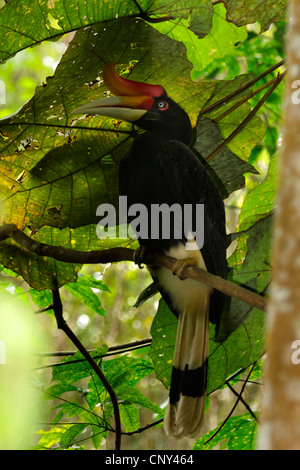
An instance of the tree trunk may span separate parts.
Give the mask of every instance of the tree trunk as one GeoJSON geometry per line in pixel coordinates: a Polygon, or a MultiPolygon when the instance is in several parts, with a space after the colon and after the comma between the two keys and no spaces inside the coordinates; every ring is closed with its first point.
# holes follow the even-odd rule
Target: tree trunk
{"type": "Polygon", "coordinates": [[[284,109],[283,141],[279,171],[279,180],[277,210],[274,232],[273,261],[273,271],[268,318],[269,327],[267,349],[267,360],[262,421],[259,443],[261,449],[275,450],[284,449],[300,449],[300,4],[299,0],[291,0],[289,13],[290,23],[287,49],[288,61],[288,75],[285,92],[284,109]]]}

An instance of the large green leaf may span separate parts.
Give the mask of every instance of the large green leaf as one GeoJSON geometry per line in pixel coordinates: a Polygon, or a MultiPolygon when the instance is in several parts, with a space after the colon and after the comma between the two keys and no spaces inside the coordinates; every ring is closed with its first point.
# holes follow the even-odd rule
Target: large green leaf
{"type": "MultiPolygon", "coordinates": [[[[245,173],[257,173],[256,169],[251,165],[247,163],[232,152],[229,148],[225,147],[215,156],[207,167],[208,171],[213,174],[221,195],[225,198],[234,191],[243,187],[245,183],[244,176],[245,173]]],[[[198,120],[197,127],[197,137],[193,148],[205,158],[209,156],[214,150],[216,150],[223,140],[220,129],[218,127],[213,121],[202,117],[198,120]]]]}
{"type": "Polygon", "coordinates": [[[159,303],[159,307],[151,327],[151,331],[152,340],[150,350],[150,356],[153,362],[156,376],[167,388],[170,384],[175,344],[177,327],[177,319],[167,306],[162,298],[159,303]]]}
{"type": "MultiPolygon", "coordinates": [[[[237,284],[254,291],[261,295],[265,296],[270,280],[271,275],[270,254],[270,250],[272,242],[272,235],[273,221],[270,214],[260,220],[252,226],[239,238],[237,247],[235,251],[228,261],[231,268],[228,279],[237,284]]],[[[221,342],[233,331],[240,325],[245,325],[245,322],[248,317],[255,318],[261,314],[256,309],[241,301],[234,298],[231,301],[230,310],[223,313],[217,339],[221,342]]],[[[257,320],[258,324],[257,337],[253,338],[253,344],[260,347],[262,338],[264,335],[262,328],[264,324],[257,320]]],[[[261,315],[263,321],[265,313],[261,315]]],[[[252,341],[248,341],[250,345],[252,341]]]]}
{"type": "Polygon", "coordinates": [[[60,447],[65,448],[71,447],[73,445],[74,441],[74,440],[79,434],[85,430],[86,426],[85,424],[73,424],[75,425],[70,425],[63,434],[59,442],[60,447]]]}
{"type": "Polygon", "coordinates": [[[120,403],[119,407],[120,417],[123,426],[125,431],[128,432],[133,432],[139,428],[140,426],[139,411],[137,407],[133,404],[129,403],[120,403]]]}
{"type": "MultiPolygon", "coordinates": [[[[265,134],[265,127],[262,123],[261,119],[257,116],[254,116],[251,120],[237,136],[228,144],[228,148],[243,160],[248,161],[249,159],[252,148],[261,140],[262,140],[265,134]]],[[[223,137],[226,138],[235,130],[237,120],[243,121],[247,116],[251,110],[249,104],[246,103],[222,119],[219,124],[223,137]]]]}
{"type": "Polygon", "coordinates": [[[227,20],[232,22],[240,26],[260,21],[263,31],[269,28],[270,24],[280,21],[284,21],[286,18],[286,12],[287,0],[221,0],[225,5],[228,12],[227,15],[227,20]]]}
{"type": "Polygon", "coordinates": [[[243,205],[239,219],[238,231],[243,231],[247,229],[261,218],[262,218],[274,210],[276,200],[278,163],[277,156],[275,155],[271,158],[267,175],[260,184],[256,186],[248,192],[243,205]]]}
{"type": "Polygon", "coordinates": [[[202,39],[196,37],[190,27],[190,21],[182,18],[178,18],[175,24],[169,22],[153,25],[159,32],[166,34],[173,39],[181,42],[187,47],[187,57],[194,66],[195,71],[201,71],[209,64],[216,59],[223,57],[230,53],[243,41],[247,38],[247,32],[245,27],[238,28],[233,24],[227,22],[225,17],[226,11],[223,5],[215,5],[212,23],[212,27],[208,34],[202,39]]]}
{"type": "MultiPolygon", "coordinates": [[[[9,58],[19,51],[28,47],[36,45],[45,40],[55,40],[63,34],[79,29],[85,26],[94,25],[102,21],[129,16],[138,16],[140,11],[136,4],[131,0],[127,2],[120,0],[107,0],[103,1],[95,0],[76,0],[67,3],[63,0],[18,0],[10,0],[5,7],[0,10],[0,35],[2,39],[0,57],[0,62],[9,58]]],[[[191,17],[190,26],[200,37],[205,35],[209,32],[211,25],[212,9],[211,0],[199,0],[191,6],[189,0],[166,0],[139,0],[138,3],[143,11],[154,18],[162,16],[169,16],[173,19],[179,17],[191,17]]]]}
{"type": "MultiPolygon", "coordinates": [[[[33,99],[17,114],[10,119],[2,121],[1,173],[3,180],[1,188],[2,210],[1,219],[15,223],[22,229],[26,225],[35,230],[45,225],[59,227],[76,227],[96,222],[96,207],[104,201],[117,205],[117,165],[130,146],[131,126],[126,123],[117,123],[113,120],[100,117],[83,119],[70,117],[71,112],[84,102],[103,96],[105,89],[99,78],[105,62],[113,60],[120,64],[122,68],[138,63],[130,76],[139,80],[149,77],[152,81],[167,85],[174,98],[187,99],[198,91],[193,83],[189,81],[189,67],[186,62],[184,47],[161,35],[141,21],[119,20],[82,30],[78,33],[64,56],[53,77],[48,80],[47,86],[38,89],[33,99]],[[162,66],[167,55],[174,59],[167,70],[162,66]],[[88,86],[98,78],[96,87],[88,86]],[[180,97],[183,85],[185,93],[180,97]],[[133,49],[132,43],[140,45],[133,49]]],[[[196,114],[198,107],[196,101],[187,103],[187,107],[196,114]]],[[[209,97],[217,86],[216,82],[209,91],[209,97]]]]}
{"type": "MultiPolygon", "coordinates": [[[[237,245],[235,251],[228,260],[230,268],[228,279],[237,284],[241,285],[262,295],[265,296],[269,285],[271,274],[271,266],[270,261],[271,255],[273,220],[272,214],[275,202],[276,179],[277,173],[277,160],[274,155],[270,162],[268,173],[262,182],[249,191],[246,197],[240,214],[237,232],[241,232],[237,240],[237,245]]],[[[259,317],[259,312],[240,300],[232,298],[229,312],[226,310],[223,314],[217,340],[221,342],[240,325],[244,325],[249,315],[251,319],[259,317]]],[[[263,330],[257,337],[257,344],[261,345],[261,340],[263,336],[263,330]]]]}
{"type": "MultiPolygon", "coordinates": [[[[62,359],[57,367],[53,368],[52,376],[52,380],[64,385],[64,387],[68,387],[68,384],[72,384],[81,379],[87,377],[91,375],[91,370],[88,364],[81,353],[77,351],[73,356],[62,359]]],[[[107,347],[105,344],[91,355],[94,356],[104,354],[107,352],[107,347]]],[[[62,394],[67,389],[63,388],[61,392],[62,394]]],[[[50,392],[52,393],[52,389],[50,388],[50,392]]]]}
{"type": "Polygon", "coordinates": [[[142,406],[143,408],[147,408],[156,413],[161,414],[161,408],[146,397],[138,390],[132,387],[125,385],[121,386],[115,386],[115,392],[118,397],[126,402],[142,406]]]}
{"type": "MultiPolygon", "coordinates": [[[[265,296],[269,285],[271,274],[271,266],[270,261],[271,255],[273,220],[272,213],[274,209],[276,189],[277,163],[275,155],[271,160],[268,172],[263,181],[248,192],[240,214],[237,231],[241,233],[237,240],[237,245],[235,250],[228,261],[230,268],[228,279],[234,282],[258,293],[265,296]]],[[[257,315],[256,310],[242,302],[234,298],[231,301],[230,311],[224,313],[222,319],[218,336],[218,341],[222,341],[233,331],[240,325],[244,323],[247,317],[257,315]]]]}
{"type": "Polygon", "coordinates": [[[105,284],[101,280],[97,280],[92,276],[86,275],[88,276],[79,276],[76,283],[68,283],[66,288],[71,294],[79,299],[82,303],[88,307],[94,312],[100,315],[105,316],[105,310],[101,304],[100,297],[94,292],[93,288],[103,291],[109,292],[109,290],[105,284]]]}
{"type": "Polygon", "coordinates": [[[197,440],[193,447],[194,450],[211,450],[216,446],[221,444],[221,448],[225,448],[225,441],[227,450],[255,450],[257,429],[258,429],[257,423],[250,413],[246,413],[243,415],[230,417],[221,429],[216,434],[217,428],[212,430],[197,440]],[[212,436],[216,433],[215,437],[212,436]]]}

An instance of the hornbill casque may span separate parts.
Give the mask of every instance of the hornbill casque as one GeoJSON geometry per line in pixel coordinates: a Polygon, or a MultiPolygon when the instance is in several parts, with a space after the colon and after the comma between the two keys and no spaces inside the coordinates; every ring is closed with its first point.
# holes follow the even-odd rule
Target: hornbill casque
{"type": "Polygon", "coordinates": [[[140,249],[168,255],[177,259],[174,272],[162,267],[148,266],[151,275],[164,300],[178,319],[177,333],[172,372],[169,401],[164,421],[164,427],[167,434],[177,437],[194,436],[198,433],[203,422],[208,360],[208,330],[209,320],[218,327],[224,304],[224,295],[206,285],[191,279],[183,279],[182,271],[185,266],[191,265],[205,269],[212,273],[225,278],[227,274],[224,204],[217,188],[201,161],[188,147],[192,136],[192,127],[187,113],[169,97],[162,86],[138,82],[119,76],[115,70],[115,64],[109,63],[104,68],[103,75],[104,83],[114,96],[93,101],[78,108],[74,113],[107,116],[131,122],[147,132],[137,134],[129,152],[121,161],[119,171],[119,185],[120,195],[127,196],[128,207],[137,203],[146,206],[149,216],[149,230],[147,236],[139,237],[140,249]],[[183,218],[170,217],[170,231],[167,238],[160,228],[159,234],[151,238],[151,207],[155,204],[179,205],[182,209],[189,204],[192,209],[192,214],[183,228],[183,218]],[[204,245],[199,247],[195,238],[196,208],[198,204],[204,204],[204,245]]]}

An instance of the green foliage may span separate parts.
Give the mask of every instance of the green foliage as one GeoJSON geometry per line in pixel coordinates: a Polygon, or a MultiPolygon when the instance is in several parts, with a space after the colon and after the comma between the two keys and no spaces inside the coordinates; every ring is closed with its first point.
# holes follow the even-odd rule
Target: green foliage
{"type": "Polygon", "coordinates": [[[256,22],[258,18],[260,19],[263,31],[267,29],[271,23],[275,23],[285,18],[285,9],[287,4],[287,0],[281,0],[274,2],[271,0],[230,0],[225,0],[224,3],[228,11],[228,20],[231,21],[239,26],[256,22]]]}
{"type": "MultiPolygon", "coordinates": [[[[0,11],[0,30],[3,41],[3,47],[1,51],[0,60],[6,60],[19,51],[46,40],[55,40],[65,33],[116,18],[138,16],[139,8],[132,2],[125,2],[119,0],[99,2],[98,0],[91,0],[87,2],[76,0],[67,5],[63,0],[48,1],[42,0],[26,0],[21,4],[16,0],[10,0],[9,4],[0,11]],[[9,23],[11,28],[6,28],[9,23]]],[[[191,8],[189,0],[174,1],[170,0],[141,0],[139,4],[141,9],[151,16],[158,17],[172,14],[172,18],[191,18],[191,27],[198,35],[203,36],[209,32],[211,26],[212,8],[210,0],[200,0],[191,8]]]]}
{"type": "Polygon", "coordinates": [[[76,283],[68,283],[65,287],[71,294],[77,297],[88,307],[97,314],[101,315],[105,315],[105,311],[101,306],[100,298],[92,289],[109,292],[108,288],[101,280],[97,280],[92,276],[84,275],[86,276],[79,276],[76,283]]]}
{"type": "Polygon", "coordinates": [[[195,72],[205,69],[207,65],[219,58],[231,53],[239,44],[247,38],[247,33],[246,28],[238,28],[233,24],[227,22],[225,18],[226,12],[225,7],[221,4],[214,7],[214,14],[212,17],[212,26],[205,38],[198,38],[191,30],[190,25],[190,21],[179,18],[176,22],[175,26],[168,23],[161,23],[154,26],[160,32],[167,35],[171,38],[184,44],[187,50],[187,59],[193,64],[195,72]],[[226,36],[226,41],[222,40],[226,36]]]}
{"type": "Polygon", "coordinates": [[[216,429],[213,430],[201,437],[194,445],[193,450],[212,450],[218,445],[220,449],[237,450],[251,450],[255,449],[257,427],[257,423],[249,413],[246,414],[239,416],[230,417],[220,431],[206,444],[207,440],[212,437],[216,430],[216,429]]]}
{"type": "MultiPolygon", "coordinates": [[[[49,430],[40,430],[41,437],[36,447],[38,449],[46,449],[58,446],[62,448],[77,448],[77,443],[84,445],[86,441],[91,440],[95,448],[99,448],[108,431],[113,429],[110,421],[113,411],[112,404],[105,388],[97,376],[90,369],[82,355],[78,352],[73,356],[62,360],[53,368],[52,385],[42,392],[47,400],[55,400],[55,405],[51,408],[55,415],[52,422],[53,424],[49,430]]],[[[107,352],[107,346],[102,346],[91,353],[105,373],[107,379],[114,388],[119,404],[121,420],[125,432],[133,432],[138,430],[140,426],[139,409],[144,408],[148,409],[162,417],[162,409],[144,395],[135,387],[141,379],[152,373],[153,367],[149,360],[125,356],[109,360],[101,359],[107,352]]]]}
{"type": "MultiPolygon", "coordinates": [[[[201,158],[206,158],[240,125],[263,95],[252,92],[274,78],[277,71],[270,73],[256,84],[240,92],[241,87],[284,57],[283,39],[285,32],[285,1],[268,0],[226,1],[213,6],[211,0],[182,1],[142,0],[138,2],[144,16],[134,1],[76,0],[68,3],[63,0],[11,0],[0,9],[1,53],[0,79],[7,82],[7,115],[20,105],[22,109],[0,121],[0,222],[13,223],[38,242],[86,251],[122,246],[133,246],[133,240],[99,239],[96,233],[96,209],[103,201],[118,205],[118,164],[132,143],[134,134],[131,125],[103,117],[77,117],[71,112],[85,102],[105,96],[107,91],[102,80],[102,69],[106,62],[115,61],[120,74],[137,80],[158,83],[189,113],[194,129],[193,151],[201,158]],[[58,40],[71,41],[52,76],[52,68],[41,62],[50,47],[57,61],[64,46],[58,40]],[[32,66],[28,77],[15,69],[25,61],[32,66]],[[219,106],[205,109],[230,94],[231,98],[219,106]],[[144,19],[167,17],[168,21],[153,23],[144,19]]],[[[229,280],[266,295],[270,279],[270,247],[272,240],[272,218],[276,194],[277,140],[279,135],[282,86],[278,86],[258,114],[207,165],[224,198],[237,201],[240,209],[235,237],[237,245],[231,249],[229,280]],[[268,170],[261,172],[261,161],[269,163],[268,170]]],[[[51,409],[48,416],[53,425],[39,430],[38,449],[61,448],[98,448],[114,429],[112,403],[105,388],[80,354],[76,353],[53,366],[49,387],[46,379],[41,391],[51,409]]],[[[82,266],[65,263],[30,253],[11,240],[0,241],[0,288],[8,299],[12,292],[36,310],[50,306],[52,299],[49,289],[64,286],[63,294],[69,307],[68,314],[74,320],[74,305],[84,304],[92,321],[101,331],[106,305],[114,305],[117,295],[111,284],[90,273],[81,274],[82,266]]],[[[105,345],[92,352],[118,397],[123,433],[137,433],[142,426],[141,410],[150,410],[153,422],[163,417],[162,399],[152,400],[140,385],[154,373],[165,387],[169,386],[176,330],[176,320],[161,299],[151,328],[152,342],[149,354],[146,348],[142,357],[131,354],[111,358],[112,351],[105,345]]],[[[258,360],[264,352],[265,313],[233,298],[229,309],[225,312],[217,339],[211,327],[208,393],[223,387],[228,377],[258,360]]],[[[194,449],[226,448],[231,449],[254,449],[257,423],[249,413],[230,417],[212,440],[204,444],[216,430],[210,431],[195,443],[194,449]]],[[[225,200],[229,214],[230,202],[225,200]]]]}

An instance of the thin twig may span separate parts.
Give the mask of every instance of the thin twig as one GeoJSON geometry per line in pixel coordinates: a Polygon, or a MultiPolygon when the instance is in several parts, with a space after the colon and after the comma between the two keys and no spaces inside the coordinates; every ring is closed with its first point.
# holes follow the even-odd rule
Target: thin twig
{"type": "MultiPolygon", "coordinates": [[[[127,348],[121,347],[125,345],[120,345],[119,349],[114,349],[115,347],[108,348],[109,352],[93,356],[94,359],[100,359],[111,356],[111,355],[122,354],[136,350],[142,348],[147,347],[151,344],[152,338],[145,338],[136,343],[140,343],[139,345],[137,344],[134,346],[127,348]]],[[[53,363],[38,367],[32,368],[33,371],[44,370],[44,369],[58,367],[78,363],[85,361],[85,359],[78,359],[71,361],[65,362],[61,362],[53,363]]],[[[76,351],[64,351],[60,352],[42,353],[33,353],[34,355],[42,357],[50,357],[57,356],[55,357],[64,356],[71,356],[75,355],[76,351]]],[[[89,353],[96,351],[94,350],[88,350],[89,353]]],[[[130,344],[135,344],[133,343],[127,343],[130,344]]]]}
{"type": "Polygon", "coordinates": [[[236,401],[230,412],[222,423],[216,430],[204,443],[204,445],[205,445],[213,439],[221,430],[232,415],[236,408],[244,391],[245,387],[252,372],[255,366],[256,362],[254,362],[247,376],[245,383],[244,383],[236,401]]]}
{"type": "MultiPolygon", "coordinates": [[[[233,388],[229,382],[226,382],[227,387],[228,387],[235,396],[239,397],[239,399],[243,404],[248,411],[257,423],[259,421],[257,417],[248,404],[243,398],[244,397],[240,396],[238,392],[233,388]]],[[[249,379],[248,381],[244,381],[250,383],[249,379]]]]}
{"type": "Polygon", "coordinates": [[[167,15],[163,17],[153,18],[149,16],[147,12],[144,11],[136,0],[133,0],[134,3],[139,10],[139,14],[137,15],[133,15],[142,19],[143,19],[149,23],[158,23],[171,20],[173,18],[171,14],[167,15]]]}
{"type": "Polygon", "coordinates": [[[161,418],[153,422],[148,424],[145,426],[133,431],[129,432],[122,432],[122,434],[129,436],[131,436],[135,434],[141,433],[149,429],[158,424],[162,423],[164,420],[164,418],[161,418]]]}
{"type": "MultiPolygon", "coordinates": [[[[101,418],[91,410],[79,404],[80,403],[73,402],[62,397],[46,391],[42,390],[44,394],[53,399],[53,400],[56,399],[67,404],[72,404],[72,406],[89,414],[97,421],[99,421],[99,423],[94,423],[93,421],[93,425],[100,427],[104,427],[101,422],[101,418]]],[[[105,422],[106,426],[105,430],[112,431],[112,429],[109,424],[105,422]]],[[[47,423],[41,423],[45,425],[47,423]]],[[[61,424],[61,422],[58,423],[61,424]]],[[[74,424],[74,422],[71,423],[74,424]]]]}
{"type": "Polygon", "coordinates": [[[231,99],[239,94],[243,91],[250,87],[258,81],[263,78],[267,75],[283,65],[284,65],[285,61],[285,59],[284,59],[252,79],[248,82],[241,86],[236,90],[235,90],[219,100],[206,107],[201,110],[198,116],[199,119],[202,115],[203,115],[224,104],[231,99]]]}
{"type": "MultiPolygon", "coordinates": [[[[235,103],[232,107],[229,108],[221,114],[214,118],[214,121],[217,122],[221,121],[225,117],[230,114],[236,109],[249,100],[273,84],[277,79],[277,77],[274,77],[274,78],[263,85],[256,89],[251,93],[247,96],[243,98],[239,101],[235,103]]],[[[286,75],[287,71],[286,71],[281,75],[286,75]]]]}
{"type": "MultiPolygon", "coordinates": [[[[144,338],[144,339],[132,342],[125,343],[120,345],[112,346],[108,348],[108,352],[114,352],[114,354],[118,354],[129,350],[135,350],[136,348],[140,348],[148,346],[151,342],[152,338],[144,338]]],[[[52,352],[34,352],[33,355],[41,357],[58,357],[71,356],[75,355],[77,351],[56,351],[52,352]]],[[[93,357],[95,358],[100,358],[105,357],[107,353],[99,355],[93,357]]],[[[96,352],[96,349],[89,349],[88,352],[91,353],[96,352]]],[[[52,306],[53,309],[53,303],[52,306]]]]}
{"type": "Polygon", "coordinates": [[[116,432],[115,446],[115,450],[120,450],[121,446],[121,425],[118,401],[114,391],[110,384],[101,370],[98,365],[85,348],[70,328],[66,322],[63,317],[63,309],[58,289],[54,289],[56,290],[52,290],[53,300],[53,308],[58,328],[62,330],[66,334],[76,347],[83,355],[95,372],[100,379],[108,393],[111,399],[114,411],[116,432]]]}
{"type": "Polygon", "coordinates": [[[254,116],[260,108],[265,102],[274,90],[284,78],[284,74],[276,76],[276,79],[271,87],[251,111],[248,115],[230,135],[219,145],[217,149],[208,156],[205,160],[208,162],[212,160],[234,137],[240,133],[240,132],[246,125],[254,116]]]}

